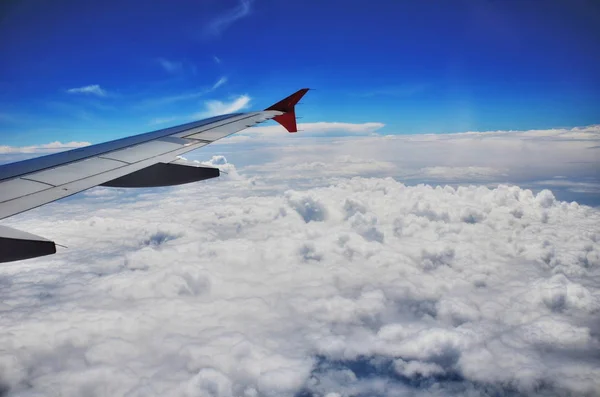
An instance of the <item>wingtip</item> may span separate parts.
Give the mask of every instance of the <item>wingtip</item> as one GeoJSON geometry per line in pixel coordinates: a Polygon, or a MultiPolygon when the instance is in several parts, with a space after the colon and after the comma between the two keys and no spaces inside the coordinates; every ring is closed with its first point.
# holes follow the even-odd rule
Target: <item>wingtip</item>
{"type": "Polygon", "coordinates": [[[284,112],[288,112],[293,111],[294,107],[300,100],[310,89],[308,88],[303,88],[267,108],[266,110],[275,110],[284,112]]]}
{"type": "Polygon", "coordinates": [[[273,118],[277,122],[283,126],[288,132],[293,133],[298,132],[295,113],[295,107],[303,96],[311,89],[308,88],[303,88],[264,110],[274,110],[282,112],[284,113],[273,118]]]}

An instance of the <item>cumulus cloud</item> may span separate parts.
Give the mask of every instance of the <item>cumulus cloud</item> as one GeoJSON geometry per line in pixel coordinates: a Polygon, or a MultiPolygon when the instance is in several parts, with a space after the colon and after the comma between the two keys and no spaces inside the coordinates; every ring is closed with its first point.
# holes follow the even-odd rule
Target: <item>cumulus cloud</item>
{"type": "Polygon", "coordinates": [[[231,99],[229,102],[225,102],[218,100],[209,100],[204,102],[205,110],[196,114],[191,117],[195,118],[205,118],[225,114],[237,112],[248,108],[250,103],[251,99],[248,95],[241,95],[231,99]]]}
{"type": "MultiPolygon", "coordinates": [[[[600,209],[559,201],[548,189],[537,193],[515,186],[408,186],[391,178],[367,178],[325,174],[321,186],[296,186],[290,190],[288,173],[264,175],[243,167],[236,177],[156,190],[99,189],[6,220],[5,224],[56,240],[70,247],[53,256],[0,266],[0,329],[0,386],[7,396],[52,393],[64,396],[99,395],[251,396],[452,395],[596,395],[600,389],[600,348],[598,316],[600,303],[600,209]]],[[[207,164],[235,169],[223,156],[212,158],[207,164]]],[[[353,164],[351,158],[335,160],[353,164]]]]}
{"type": "Polygon", "coordinates": [[[106,96],[107,94],[106,90],[105,90],[99,86],[101,85],[93,84],[95,85],[91,85],[80,87],[68,89],[67,92],[73,94],[85,94],[94,95],[102,97],[106,96]]]}
{"type": "MultiPolygon", "coordinates": [[[[240,0],[238,5],[234,8],[216,17],[207,25],[206,32],[213,35],[219,35],[230,26],[237,21],[249,15],[251,11],[253,0],[240,0]]],[[[215,61],[219,58],[214,57],[215,61]]],[[[216,63],[220,63],[220,59],[219,61],[216,63]]]]}
{"type": "Polygon", "coordinates": [[[207,161],[189,160],[182,156],[178,156],[178,159],[174,162],[185,164],[187,163],[192,165],[205,166],[216,168],[226,175],[221,175],[222,179],[231,180],[238,180],[243,179],[238,173],[236,168],[233,164],[228,162],[224,155],[218,155],[213,157],[207,161]]]}

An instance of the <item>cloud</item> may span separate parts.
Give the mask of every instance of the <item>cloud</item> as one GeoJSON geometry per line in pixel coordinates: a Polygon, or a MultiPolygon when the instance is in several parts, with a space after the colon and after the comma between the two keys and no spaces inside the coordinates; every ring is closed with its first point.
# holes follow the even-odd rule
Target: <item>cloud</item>
{"type": "MultiPolygon", "coordinates": [[[[250,169],[233,167],[222,157],[214,157],[208,164],[237,170],[238,178],[225,178],[171,188],[135,190],[101,188],[6,220],[9,226],[51,238],[70,247],[53,256],[30,261],[4,264],[0,269],[0,327],[9,338],[0,338],[0,382],[7,396],[52,392],[63,397],[89,394],[253,396],[446,395],[594,395],[600,388],[599,344],[597,315],[600,310],[600,209],[558,201],[550,191],[533,192],[516,186],[408,186],[391,178],[354,176],[321,174],[322,181],[304,186],[293,185],[286,172],[273,171],[268,179],[250,169]]],[[[290,156],[299,147],[292,145],[281,156],[290,156]]],[[[361,160],[348,157],[345,163],[357,165],[361,160]]],[[[279,162],[281,171],[290,165],[279,162]]],[[[337,160],[325,157],[324,164],[337,160]]]]}
{"type": "Polygon", "coordinates": [[[152,119],[149,123],[151,125],[155,125],[168,123],[173,122],[179,119],[179,117],[175,116],[171,116],[169,117],[160,117],[152,119]]]}
{"type": "Polygon", "coordinates": [[[245,179],[239,175],[235,166],[227,161],[225,157],[226,156],[218,155],[213,157],[207,161],[189,160],[182,156],[178,156],[178,159],[174,162],[186,165],[190,164],[199,166],[201,165],[219,169],[225,176],[222,175],[225,179],[230,180],[240,180],[245,179]]]}
{"type": "Polygon", "coordinates": [[[222,61],[218,56],[214,55],[213,56],[213,61],[217,64],[221,64],[222,62],[222,61]]]}
{"type": "MultiPolygon", "coordinates": [[[[316,122],[312,123],[299,123],[298,126],[299,131],[298,135],[302,137],[325,136],[348,136],[371,135],[376,134],[378,130],[384,127],[383,123],[376,122],[358,123],[330,122],[316,122]]],[[[273,125],[269,126],[262,126],[254,127],[250,129],[242,131],[238,136],[247,136],[273,139],[277,138],[282,139],[286,138],[287,134],[284,128],[279,125],[273,125]]]]}
{"type": "MultiPolygon", "coordinates": [[[[332,122],[316,122],[312,123],[298,123],[298,133],[291,135],[280,125],[260,126],[250,128],[242,131],[224,140],[218,141],[217,144],[225,144],[227,145],[239,143],[258,142],[262,145],[266,142],[273,144],[285,144],[289,139],[300,140],[304,138],[325,137],[332,138],[330,137],[368,136],[377,135],[377,131],[385,126],[383,123],[376,122],[356,123],[332,122]]],[[[313,145],[318,142],[312,141],[313,145]]]]}
{"type": "Polygon", "coordinates": [[[580,182],[562,179],[565,177],[558,179],[560,177],[554,177],[557,179],[549,180],[544,180],[536,181],[536,184],[546,187],[555,188],[567,188],[574,192],[591,193],[600,194],[600,184],[596,183],[586,182],[580,182]]]}
{"type": "Polygon", "coordinates": [[[217,100],[209,100],[204,102],[205,110],[201,112],[194,114],[191,118],[206,118],[218,115],[233,113],[243,110],[249,107],[251,99],[248,95],[240,95],[240,96],[233,98],[228,102],[224,102],[217,100]]]}
{"type": "Polygon", "coordinates": [[[207,89],[195,92],[188,92],[179,94],[162,96],[163,97],[154,98],[143,101],[140,105],[142,107],[151,107],[162,106],[184,101],[190,101],[202,97],[209,91],[205,90],[207,89]]]}
{"type": "Polygon", "coordinates": [[[150,107],[163,106],[179,102],[188,101],[194,100],[214,91],[218,88],[227,83],[228,79],[226,76],[221,76],[212,86],[193,92],[186,92],[174,95],[169,95],[157,98],[153,98],[145,101],[141,103],[141,107],[150,107]]]}
{"type": "Polygon", "coordinates": [[[595,150],[587,149],[600,143],[600,126],[593,126],[547,130],[478,132],[450,134],[398,135],[382,135],[377,132],[383,124],[375,123],[331,125],[316,123],[307,127],[303,123],[299,127],[303,131],[296,134],[287,134],[282,127],[276,125],[249,129],[221,141],[215,147],[226,145],[230,151],[237,145],[249,148],[252,158],[245,161],[267,178],[273,172],[286,173],[286,177],[299,183],[311,183],[326,170],[329,176],[349,176],[352,169],[356,170],[361,162],[370,171],[370,175],[393,177],[410,184],[420,183],[443,184],[480,183],[494,185],[501,183],[519,184],[534,189],[552,188],[560,196],[570,200],[582,200],[587,203],[600,204],[600,199],[595,192],[600,188],[597,171],[600,166],[600,160],[595,150]],[[346,158],[351,158],[355,164],[348,168],[346,158]],[[564,182],[543,183],[561,177],[564,182]],[[374,161],[381,165],[373,169],[374,161]],[[303,172],[297,172],[298,167],[304,167],[303,172]]]}
{"type": "Polygon", "coordinates": [[[38,145],[25,146],[21,147],[9,146],[0,146],[0,154],[6,154],[29,153],[44,153],[61,151],[90,145],[90,142],[77,142],[75,141],[63,143],[58,141],[55,141],[50,143],[38,145]]]}
{"type": "Polygon", "coordinates": [[[219,35],[230,26],[238,20],[243,18],[249,15],[251,11],[253,0],[240,0],[238,5],[234,8],[221,15],[220,15],[215,18],[209,23],[207,27],[206,32],[213,35],[219,35]]]}
{"type": "Polygon", "coordinates": [[[183,71],[183,65],[181,62],[171,61],[164,58],[158,58],[157,61],[160,66],[166,71],[169,73],[173,74],[177,74],[183,71]]]}
{"type": "Polygon", "coordinates": [[[107,94],[106,90],[102,89],[99,85],[95,84],[94,85],[90,85],[81,87],[68,89],[67,92],[73,94],[87,94],[94,95],[102,97],[106,96],[107,94]]]}
{"type": "Polygon", "coordinates": [[[436,166],[432,167],[427,167],[420,170],[420,174],[424,177],[434,178],[442,180],[469,180],[473,181],[482,179],[485,180],[493,176],[504,175],[501,170],[489,167],[474,166],[464,167],[451,167],[436,166]]]}
{"type": "MultiPolygon", "coordinates": [[[[248,165],[246,169],[254,173],[260,174],[266,180],[272,179],[279,180],[284,176],[290,185],[294,186],[299,185],[319,185],[322,183],[328,183],[329,178],[336,178],[351,177],[359,175],[364,176],[373,176],[392,175],[397,171],[397,167],[393,162],[343,155],[335,156],[330,158],[314,159],[316,161],[303,161],[293,155],[285,160],[277,160],[266,163],[248,165]]],[[[290,148],[287,152],[294,149],[290,148]]]]}
{"type": "Polygon", "coordinates": [[[220,87],[221,86],[227,83],[228,79],[226,76],[223,76],[213,84],[211,91],[213,91],[220,87]]]}

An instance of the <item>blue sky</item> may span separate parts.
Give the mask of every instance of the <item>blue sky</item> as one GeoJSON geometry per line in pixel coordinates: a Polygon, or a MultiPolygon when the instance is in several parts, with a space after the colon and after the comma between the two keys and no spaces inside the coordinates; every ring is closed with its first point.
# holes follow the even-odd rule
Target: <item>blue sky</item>
{"type": "Polygon", "coordinates": [[[600,7],[596,1],[376,1],[328,1],[224,0],[143,2],[139,1],[22,1],[2,2],[0,25],[0,145],[31,145],[57,140],[97,142],[181,123],[213,113],[241,108],[261,109],[301,87],[315,88],[299,110],[305,121],[383,122],[385,133],[413,133],[546,128],[600,124],[600,29],[597,25],[600,7]]]}

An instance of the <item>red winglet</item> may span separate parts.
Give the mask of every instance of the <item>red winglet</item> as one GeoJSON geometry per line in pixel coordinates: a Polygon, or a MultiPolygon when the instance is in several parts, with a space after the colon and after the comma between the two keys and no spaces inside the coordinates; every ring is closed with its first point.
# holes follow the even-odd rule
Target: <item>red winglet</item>
{"type": "Polygon", "coordinates": [[[306,93],[310,89],[304,88],[300,90],[264,110],[274,110],[284,112],[284,114],[274,117],[273,119],[283,126],[289,133],[297,132],[297,128],[295,112],[295,106],[306,93]]]}

